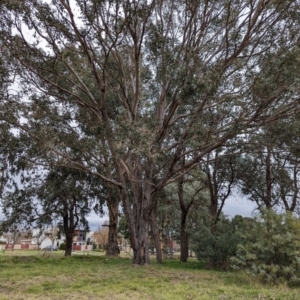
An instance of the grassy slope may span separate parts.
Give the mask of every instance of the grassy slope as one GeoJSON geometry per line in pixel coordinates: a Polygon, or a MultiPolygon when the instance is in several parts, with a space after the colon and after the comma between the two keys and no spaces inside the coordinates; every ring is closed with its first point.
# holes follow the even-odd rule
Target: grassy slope
{"type": "Polygon", "coordinates": [[[163,265],[154,264],[145,267],[133,266],[129,258],[113,259],[107,259],[103,256],[89,255],[77,255],[67,259],[57,253],[44,256],[40,254],[33,256],[9,255],[0,253],[0,300],[13,299],[90,299],[120,299],[124,300],[129,299],[216,299],[220,300],[237,299],[300,299],[299,289],[282,286],[275,287],[262,285],[254,279],[242,273],[234,272],[220,272],[203,270],[197,261],[191,261],[182,265],[178,260],[166,260],[163,265]]]}

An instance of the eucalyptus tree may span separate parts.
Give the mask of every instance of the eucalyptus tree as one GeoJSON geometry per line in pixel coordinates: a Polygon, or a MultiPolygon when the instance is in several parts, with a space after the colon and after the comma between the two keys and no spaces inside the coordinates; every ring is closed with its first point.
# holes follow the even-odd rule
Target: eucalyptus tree
{"type": "Polygon", "coordinates": [[[162,223],[161,227],[165,227],[169,233],[173,231],[177,233],[177,240],[180,241],[180,262],[187,262],[189,254],[189,230],[193,227],[194,223],[197,218],[197,210],[202,207],[206,207],[208,201],[207,186],[203,181],[204,173],[196,169],[181,177],[176,183],[171,184],[165,188],[165,197],[164,202],[161,203],[159,207],[160,218],[162,223]]]}
{"type": "Polygon", "coordinates": [[[280,206],[287,211],[294,212],[299,215],[300,209],[300,188],[299,184],[300,174],[300,159],[299,144],[300,140],[299,119],[298,115],[275,123],[269,130],[273,135],[277,136],[277,150],[274,154],[274,158],[273,166],[278,184],[279,188],[280,206]]]}
{"type": "MultiPolygon", "coordinates": [[[[237,168],[237,175],[240,189],[243,194],[256,203],[258,208],[265,208],[270,209],[279,205],[280,205],[280,181],[282,184],[283,175],[287,176],[285,168],[287,161],[279,158],[282,157],[282,150],[278,136],[273,134],[271,128],[263,128],[259,131],[252,135],[248,142],[247,146],[238,161],[237,168]],[[280,173],[282,178],[279,178],[280,173]]],[[[285,189],[282,185],[282,191],[288,189],[287,181],[285,179],[285,189]]]]}
{"type": "MultiPolygon", "coordinates": [[[[84,138],[89,146],[78,143],[89,152],[78,161],[69,156],[67,141],[50,134],[44,144],[45,150],[64,163],[97,176],[112,186],[122,201],[130,232],[131,243],[134,253],[133,263],[148,264],[148,228],[160,194],[166,185],[176,181],[188,170],[198,165],[201,158],[236,136],[251,133],[264,124],[298,110],[298,80],[299,60],[295,60],[292,66],[277,64],[278,80],[273,88],[266,90],[260,79],[261,70],[266,67],[263,63],[271,53],[279,61],[285,58],[297,46],[299,24],[295,13],[299,8],[299,0],[259,0],[247,1],[243,0],[183,1],[179,0],[105,1],[80,0],[76,1],[62,0],[43,1],[27,0],[13,1],[5,0],[0,3],[1,41],[20,68],[21,87],[27,98],[28,109],[34,112],[27,115],[34,118],[36,105],[41,108],[47,100],[73,112],[68,114],[70,122],[100,132],[96,139],[79,130],[76,135],[81,142],[84,138]],[[218,108],[218,113],[212,120],[210,116],[218,108]],[[288,76],[289,70],[295,77],[288,76]],[[185,164],[181,163],[184,156],[185,164]]],[[[29,128],[23,128],[37,140],[44,136],[42,130],[31,133],[29,128]]]]}
{"type": "Polygon", "coordinates": [[[94,188],[93,179],[85,173],[77,170],[60,167],[50,170],[40,170],[39,174],[34,175],[32,171],[26,176],[24,176],[24,181],[12,190],[8,191],[5,195],[2,205],[6,219],[5,224],[17,224],[21,222],[38,228],[52,224],[55,219],[61,226],[66,238],[66,245],[65,256],[71,256],[73,242],[74,230],[80,226],[88,230],[88,223],[86,217],[90,213],[92,206],[98,205],[96,200],[100,193],[98,184],[96,189],[94,188]],[[43,171],[46,175],[41,174],[43,171]]]}
{"type": "Polygon", "coordinates": [[[294,116],[283,120],[273,122],[263,128],[253,136],[248,142],[247,148],[243,149],[247,152],[242,155],[237,166],[239,184],[242,193],[249,197],[249,199],[255,202],[259,208],[276,208],[280,207],[287,211],[296,212],[299,208],[300,191],[299,182],[300,165],[298,148],[299,142],[299,131],[298,126],[299,122],[298,117],[294,116]]]}
{"type": "Polygon", "coordinates": [[[4,48],[0,41],[0,196],[2,193],[5,185],[9,179],[8,170],[10,163],[14,158],[15,151],[11,149],[18,143],[13,137],[9,124],[5,122],[7,119],[14,118],[12,111],[10,107],[11,103],[16,99],[15,95],[11,94],[10,85],[14,79],[14,69],[10,66],[8,57],[7,53],[4,48]]]}
{"type": "Polygon", "coordinates": [[[37,195],[43,210],[41,217],[47,218],[51,217],[60,221],[62,225],[62,228],[66,238],[66,243],[65,256],[70,256],[72,251],[74,233],[75,229],[83,226],[85,230],[88,229],[88,223],[86,217],[90,213],[92,204],[95,200],[91,186],[91,179],[87,178],[86,174],[75,170],[69,170],[66,168],[59,168],[50,171],[37,193],[37,195]]]}

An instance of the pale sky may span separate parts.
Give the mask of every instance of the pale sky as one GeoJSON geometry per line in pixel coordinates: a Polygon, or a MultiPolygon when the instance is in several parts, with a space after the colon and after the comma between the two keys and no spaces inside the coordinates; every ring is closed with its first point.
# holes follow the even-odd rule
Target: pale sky
{"type": "Polygon", "coordinates": [[[232,196],[227,199],[223,208],[223,212],[224,214],[232,217],[236,215],[240,215],[244,217],[251,217],[253,213],[257,206],[255,203],[240,196],[236,195],[237,196],[232,196]]]}

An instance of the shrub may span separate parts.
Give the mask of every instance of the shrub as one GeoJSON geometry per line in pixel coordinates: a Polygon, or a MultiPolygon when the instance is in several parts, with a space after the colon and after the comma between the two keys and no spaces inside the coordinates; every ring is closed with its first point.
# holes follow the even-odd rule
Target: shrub
{"type": "Polygon", "coordinates": [[[236,256],[231,259],[233,267],[238,269],[243,268],[247,269],[251,274],[258,275],[265,281],[274,283],[279,281],[286,280],[290,282],[298,282],[300,279],[299,267],[300,259],[300,222],[289,213],[283,214],[277,214],[271,210],[263,210],[260,214],[249,231],[244,234],[245,244],[239,244],[237,249],[236,256]]]}
{"type": "Polygon", "coordinates": [[[60,250],[66,250],[66,242],[65,244],[64,242],[60,244],[59,249],[60,250]]]}
{"type": "Polygon", "coordinates": [[[214,227],[212,231],[209,225],[205,225],[205,222],[199,224],[197,229],[191,236],[192,248],[196,255],[198,259],[204,261],[207,265],[209,267],[223,270],[227,270],[230,266],[230,259],[236,252],[237,246],[241,238],[239,234],[239,228],[243,220],[243,217],[237,217],[231,221],[227,218],[223,217],[214,227]]]}

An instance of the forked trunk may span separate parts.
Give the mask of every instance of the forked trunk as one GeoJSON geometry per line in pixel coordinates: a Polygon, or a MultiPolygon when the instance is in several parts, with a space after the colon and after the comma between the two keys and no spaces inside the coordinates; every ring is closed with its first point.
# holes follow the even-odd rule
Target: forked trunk
{"type": "Polygon", "coordinates": [[[146,209],[142,209],[143,204],[146,202],[141,200],[139,201],[134,201],[136,205],[131,205],[128,195],[125,193],[123,198],[123,202],[125,215],[127,219],[129,232],[130,232],[130,240],[131,246],[133,250],[133,257],[132,262],[133,264],[144,265],[150,263],[149,256],[149,251],[148,242],[150,222],[150,213],[146,213],[146,209]]]}
{"type": "Polygon", "coordinates": [[[120,189],[124,211],[127,221],[130,234],[130,240],[133,251],[133,264],[144,265],[150,263],[149,254],[149,231],[151,223],[151,217],[152,211],[155,206],[154,191],[152,180],[153,180],[153,166],[151,161],[147,166],[145,165],[141,169],[141,158],[131,153],[128,158],[128,165],[135,166],[132,174],[137,180],[128,179],[124,177],[124,173],[127,177],[127,172],[123,173],[121,168],[120,173],[120,180],[125,188],[120,189]],[[143,178],[143,180],[139,179],[143,178]]]}

